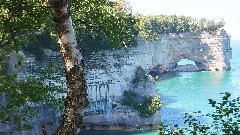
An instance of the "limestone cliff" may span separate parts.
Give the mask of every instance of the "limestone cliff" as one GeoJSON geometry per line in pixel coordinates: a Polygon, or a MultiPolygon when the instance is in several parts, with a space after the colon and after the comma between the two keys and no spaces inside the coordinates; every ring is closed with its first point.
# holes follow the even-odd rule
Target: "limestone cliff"
{"type": "MultiPolygon", "coordinates": [[[[170,71],[174,71],[177,66],[177,63],[182,59],[188,59],[194,61],[198,69],[203,70],[209,70],[213,71],[226,70],[230,69],[230,61],[232,54],[231,55],[230,39],[229,35],[223,30],[214,35],[211,35],[205,32],[198,34],[190,34],[192,33],[162,35],[160,41],[152,42],[146,42],[143,38],[139,38],[138,42],[139,42],[138,46],[130,48],[128,54],[122,50],[108,51],[100,52],[91,56],[87,63],[88,67],[87,77],[90,106],[85,110],[86,116],[84,120],[85,125],[89,126],[100,125],[108,126],[113,125],[123,125],[133,127],[143,127],[146,125],[157,125],[160,121],[160,116],[158,111],[154,116],[147,118],[140,118],[137,112],[127,107],[120,104],[123,91],[132,89],[132,85],[131,81],[134,76],[134,72],[139,65],[148,72],[153,70],[161,73],[170,71]]],[[[140,93],[144,95],[153,95],[157,93],[155,85],[150,76],[148,80],[144,85],[138,85],[137,90],[140,93]]]]}

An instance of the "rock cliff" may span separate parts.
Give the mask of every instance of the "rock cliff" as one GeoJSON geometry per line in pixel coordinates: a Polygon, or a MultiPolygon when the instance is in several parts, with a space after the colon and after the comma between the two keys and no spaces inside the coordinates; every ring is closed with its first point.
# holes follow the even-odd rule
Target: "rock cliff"
{"type": "MultiPolygon", "coordinates": [[[[213,71],[226,70],[230,69],[230,61],[232,54],[231,55],[230,39],[229,35],[223,30],[214,35],[205,32],[198,34],[184,33],[186,34],[172,34],[160,36],[161,40],[154,42],[146,42],[143,38],[139,38],[138,42],[139,42],[138,46],[129,48],[129,52],[127,53],[122,50],[108,51],[100,52],[91,56],[87,63],[88,67],[87,77],[90,106],[85,111],[86,115],[84,122],[86,126],[104,126],[108,127],[112,125],[123,125],[137,128],[138,127],[143,127],[147,125],[157,125],[160,121],[160,116],[158,111],[154,116],[147,118],[141,118],[136,111],[132,110],[129,108],[120,104],[123,91],[132,89],[132,84],[131,80],[133,79],[135,70],[140,66],[149,73],[151,71],[156,71],[160,73],[178,70],[189,70],[187,69],[182,69],[176,64],[182,59],[188,59],[194,61],[197,67],[193,70],[209,70],[213,71]]],[[[148,81],[137,86],[137,91],[143,95],[153,95],[157,93],[157,91],[153,80],[150,75],[148,81]]]]}

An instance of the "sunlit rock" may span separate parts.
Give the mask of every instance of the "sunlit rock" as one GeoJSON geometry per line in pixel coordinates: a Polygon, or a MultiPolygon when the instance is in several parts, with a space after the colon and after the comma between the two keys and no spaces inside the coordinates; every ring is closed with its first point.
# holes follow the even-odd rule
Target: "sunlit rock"
{"type": "Polygon", "coordinates": [[[148,126],[156,127],[161,120],[159,111],[154,115],[147,118],[143,118],[139,116],[137,111],[132,109],[129,107],[121,105],[122,94],[124,90],[130,90],[135,89],[140,95],[151,96],[157,93],[156,87],[154,82],[154,78],[148,75],[147,81],[141,82],[136,86],[132,83],[136,69],[139,66],[145,70],[147,74],[152,71],[162,73],[172,71],[193,71],[206,70],[217,71],[230,69],[230,61],[232,54],[230,43],[230,36],[223,30],[213,35],[205,32],[197,34],[186,33],[182,34],[178,34],[160,35],[160,41],[148,42],[143,38],[138,38],[138,46],[129,48],[129,52],[127,53],[122,50],[118,50],[104,51],[92,54],[91,59],[87,60],[88,73],[87,76],[88,89],[90,104],[88,108],[85,111],[86,116],[84,120],[85,125],[90,126],[101,126],[102,122],[110,129],[117,125],[127,128],[132,128],[136,129],[150,127],[148,126]],[[195,62],[195,65],[178,66],[178,62],[182,59],[187,59],[195,62]],[[103,119],[104,117],[104,121],[100,121],[103,119]]]}

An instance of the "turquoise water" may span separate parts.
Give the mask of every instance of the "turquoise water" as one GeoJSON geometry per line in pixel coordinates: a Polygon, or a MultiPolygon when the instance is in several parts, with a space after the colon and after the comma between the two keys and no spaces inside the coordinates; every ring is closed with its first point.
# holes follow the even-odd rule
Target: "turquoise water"
{"type": "Polygon", "coordinates": [[[202,110],[203,115],[213,110],[211,106],[208,101],[208,99],[212,99],[220,101],[222,96],[219,94],[227,91],[231,93],[233,97],[240,96],[240,41],[232,41],[231,43],[232,51],[233,55],[232,56],[231,65],[232,69],[228,71],[210,72],[184,72],[171,74],[167,74],[162,76],[162,80],[158,82],[157,86],[160,94],[161,95],[161,99],[164,103],[164,105],[161,109],[162,121],[166,124],[174,125],[175,123],[181,125],[184,123],[183,118],[185,112],[190,113],[202,110]]]}
{"type": "Polygon", "coordinates": [[[195,62],[187,59],[183,59],[176,64],[181,65],[191,64],[196,65],[195,62]]]}
{"type": "MultiPolygon", "coordinates": [[[[210,112],[212,108],[208,103],[208,99],[220,100],[222,96],[220,93],[228,91],[235,97],[240,95],[240,41],[231,41],[231,45],[233,54],[233,57],[231,61],[231,65],[232,69],[228,71],[216,72],[184,72],[171,74],[167,74],[162,76],[162,80],[157,83],[157,87],[159,92],[161,96],[161,99],[164,103],[163,107],[161,108],[162,120],[165,124],[171,124],[169,125],[178,124],[182,125],[183,121],[183,117],[185,112],[191,113],[192,112],[201,110],[203,114],[204,113],[210,112]]],[[[84,133],[84,135],[157,135],[157,131],[142,131],[132,132],[110,131],[89,131],[84,133]]]]}

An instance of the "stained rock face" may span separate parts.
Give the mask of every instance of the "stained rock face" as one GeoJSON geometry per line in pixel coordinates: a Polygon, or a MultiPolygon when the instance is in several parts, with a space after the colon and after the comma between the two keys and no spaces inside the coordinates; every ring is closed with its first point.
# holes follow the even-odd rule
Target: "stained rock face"
{"type": "Polygon", "coordinates": [[[88,90],[90,103],[89,107],[85,110],[86,116],[84,120],[85,125],[92,128],[102,126],[100,125],[105,125],[106,129],[119,125],[132,128],[143,128],[150,125],[157,125],[162,120],[158,110],[155,115],[147,118],[141,118],[135,110],[120,104],[122,97],[123,90],[130,90],[135,89],[139,94],[147,96],[156,94],[157,90],[154,81],[154,79],[149,76],[146,82],[140,82],[137,86],[133,84],[134,73],[139,66],[144,69],[148,73],[151,71],[155,71],[160,73],[172,71],[191,71],[206,70],[213,71],[226,70],[230,69],[230,61],[232,54],[229,35],[223,30],[216,33],[218,34],[211,35],[207,33],[192,34],[188,33],[182,34],[172,34],[160,36],[161,40],[154,42],[148,42],[143,38],[138,38],[138,46],[129,48],[129,52],[127,53],[122,50],[109,51],[105,51],[94,54],[92,54],[91,59],[87,60],[88,73],[87,76],[88,90]],[[177,63],[182,59],[188,59],[195,62],[196,66],[189,65],[185,66],[178,66],[177,63]]]}

